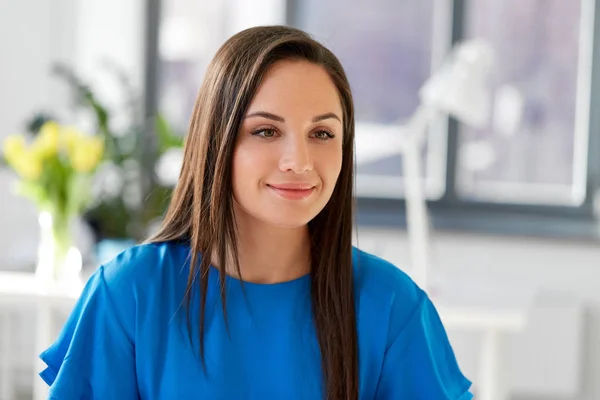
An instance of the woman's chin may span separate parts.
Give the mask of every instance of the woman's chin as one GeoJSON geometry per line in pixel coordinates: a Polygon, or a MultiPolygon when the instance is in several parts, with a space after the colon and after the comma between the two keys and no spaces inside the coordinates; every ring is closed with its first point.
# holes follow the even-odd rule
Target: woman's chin
{"type": "Polygon", "coordinates": [[[244,219],[248,218],[265,225],[282,228],[289,228],[291,229],[305,227],[311,220],[315,218],[322,209],[318,204],[299,204],[275,204],[269,202],[260,207],[244,207],[240,204],[236,204],[238,218],[245,215],[244,219]]]}
{"type": "Polygon", "coordinates": [[[312,218],[308,217],[302,218],[298,215],[292,216],[273,216],[273,215],[266,218],[261,218],[264,223],[275,227],[292,229],[296,229],[304,227],[309,223],[312,218]]]}

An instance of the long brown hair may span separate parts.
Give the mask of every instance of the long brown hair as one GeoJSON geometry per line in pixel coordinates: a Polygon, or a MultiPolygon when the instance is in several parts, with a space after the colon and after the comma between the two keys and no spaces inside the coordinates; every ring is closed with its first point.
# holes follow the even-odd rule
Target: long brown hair
{"type": "MultiPolygon", "coordinates": [[[[342,168],[332,196],[325,208],[308,224],[311,240],[311,293],[313,316],[321,353],[326,399],[358,400],[358,351],[353,281],[352,253],[354,154],[354,108],[349,84],[340,62],[330,51],[301,30],[283,26],[252,27],[234,35],[218,51],[208,68],[197,98],[186,139],[182,171],[161,228],[149,241],[158,242],[177,240],[190,241],[191,261],[186,294],[188,329],[190,325],[190,305],[195,287],[199,284],[201,297],[200,318],[200,355],[204,366],[204,321],[211,254],[215,254],[218,260],[227,260],[230,256],[237,272],[241,272],[237,255],[236,228],[232,203],[232,159],[237,133],[246,110],[269,67],[278,60],[291,59],[303,59],[321,66],[327,71],[338,90],[343,110],[344,136],[342,168]]],[[[225,277],[226,269],[222,262],[218,265],[223,310],[226,319],[225,277]]]]}

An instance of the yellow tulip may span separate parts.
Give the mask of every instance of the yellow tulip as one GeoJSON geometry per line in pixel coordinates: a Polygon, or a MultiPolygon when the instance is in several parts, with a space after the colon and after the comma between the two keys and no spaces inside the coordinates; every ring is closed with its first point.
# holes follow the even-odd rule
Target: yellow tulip
{"type": "Polygon", "coordinates": [[[35,180],[39,178],[42,174],[43,170],[42,165],[42,161],[33,151],[27,151],[22,153],[20,157],[16,159],[13,165],[16,172],[23,178],[27,180],[35,180]]]}
{"type": "Polygon", "coordinates": [[[24,137],[21,135],[10,135],[5,139],[3,147],[3,152],[5,157],[8,162],[12,165],[26,152],[27,144],[24,137]]]}
{"type": "Polygon", "coordinates": [[[59,143],[61,132],[61,128],[59,124],[53,121],[49,121],[42,126],[38,135],[32,144],[31,148],[35,155],[42,159],[46,159],[55,155],[56,155],[59,149],[59,143]]]}
{"type": "Polygon", "coordinates": [[[64,127],[61,131],[60,143],[61,147],[65,149],[69,155],[74,152],[78,145],[78,143],[82,141],[85,137],[77,128],[73,127],[64,127]]]}
{"type": "Polygon", "coordinates": [[[102,137],[95,136],[93,137],[84,137],[73,145],[75,145],[69,153],[70,160],[73,167],[76,171],[83,173],[90,172],[96,168],[102,158],[104,150],[104,142],[102,137]]]}
{"type": "Polygon", "coordinates": [[[98,165],[102,159],[104,154],[104,148],[105,142],[103,137],[99,136],[95,136],[90,138],[89,143],[91,156],[95,168],[98,165]]]}

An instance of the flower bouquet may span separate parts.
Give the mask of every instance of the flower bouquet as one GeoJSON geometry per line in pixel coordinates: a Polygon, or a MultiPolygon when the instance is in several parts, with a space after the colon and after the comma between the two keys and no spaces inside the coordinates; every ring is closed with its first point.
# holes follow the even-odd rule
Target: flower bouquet
{"type": "Polygon", "coordinates": [[[42,278],[58,281],[78,276],[81,268],[81,254],[74,245],[74,239],[71,233],[71,222],[84,212],[91,202],[91,192],[94,173],[104,154],[104,138],[99,135],[88,135],[73,127],[63,126],[53,121],[47,121],[41,128],[37,136],[31,141],[23,134],[8,136],[3,145],[4,162],[18,175],[17,193],[31,200],[38,210],[41,231],[40,244],[36,274],[42,278]]]}

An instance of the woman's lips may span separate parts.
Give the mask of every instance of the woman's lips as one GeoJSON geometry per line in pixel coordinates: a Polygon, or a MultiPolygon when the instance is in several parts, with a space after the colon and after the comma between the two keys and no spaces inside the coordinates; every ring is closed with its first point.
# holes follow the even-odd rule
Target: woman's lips
{"type": "Polygon", "coordinates": [[[283,198],[289,200],[302,200],[307,198],[311,196],[315,189],[316,188],[312,185],[304,183],[285,183],[281,184],[268,184],[267,187],[273,191],[278,195],[283,198]]]}

